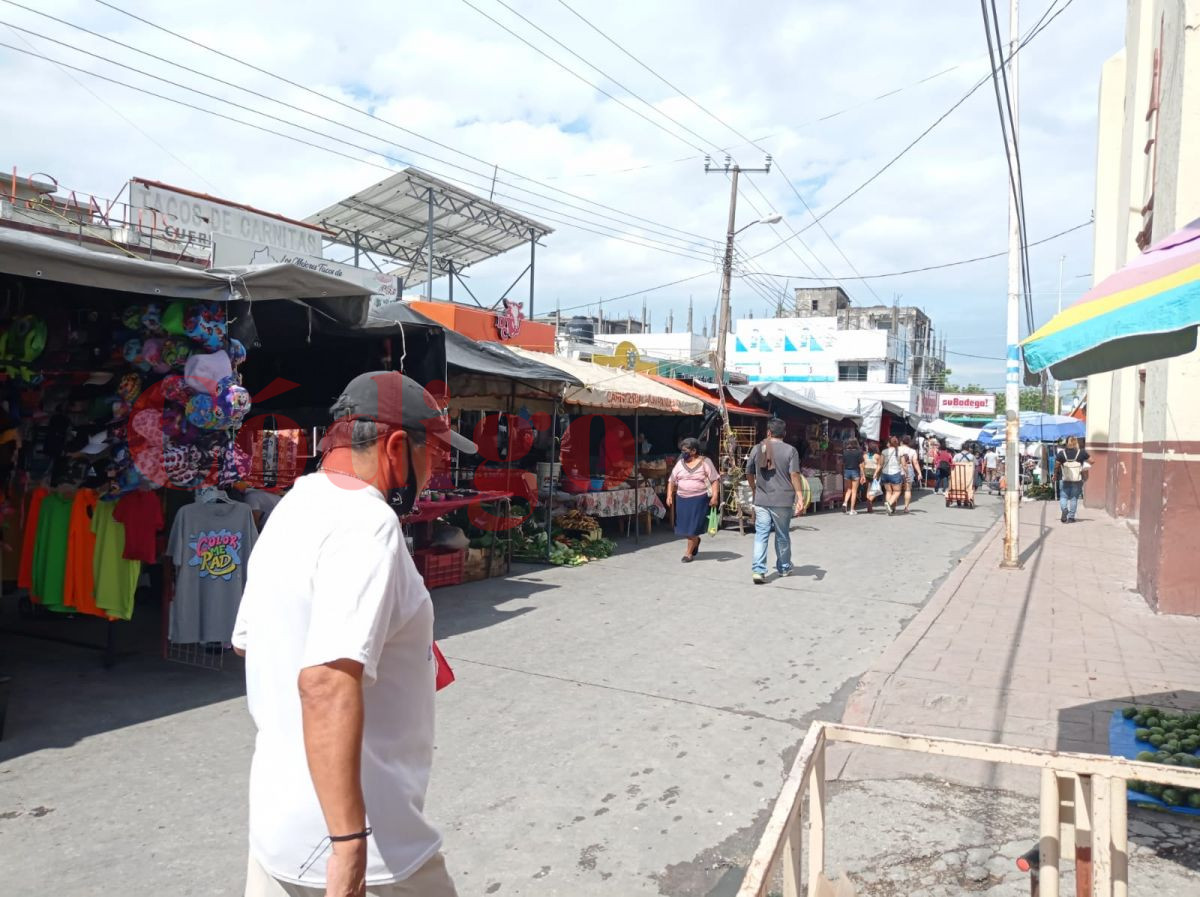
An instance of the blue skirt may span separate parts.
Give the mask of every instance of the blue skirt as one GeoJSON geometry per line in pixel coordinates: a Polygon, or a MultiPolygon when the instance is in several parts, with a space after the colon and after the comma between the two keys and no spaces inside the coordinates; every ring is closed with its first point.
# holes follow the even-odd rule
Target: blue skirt
{"type": "Polygon", "coordinates": [[[707,519],[709,511],[710,496],[706,493],[699,496],[686,498],[675,495],[675,534],[692,537],[702,535],[707,532],[707,519]]]}

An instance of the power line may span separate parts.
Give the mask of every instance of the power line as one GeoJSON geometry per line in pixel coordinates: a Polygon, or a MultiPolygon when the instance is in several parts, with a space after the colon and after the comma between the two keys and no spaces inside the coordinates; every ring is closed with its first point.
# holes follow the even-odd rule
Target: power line
{"type": "MultiPolygon", "coordinates": [[[[508,169],[362,109],[335,96],[327,94],[225,52],[124,9],[106,0],[95,0],[101,5],[161,32],[289,86],[484,166],[489,171],[481,173],[414,148],[404,149],[492,181],[492,168],[554,192],[627,217],[647,222],[661,228],[704,240],[709,238],[640,216],[543,182],[514,170],[508,169]]],[[[2,0],[9,4],[167,64],[190,72],[230,87],[354,130],[349,126],[269,96],[154,54],[66,20],[48,14],[11,0],[2,0]]],[[[561,202],[498,178],[496,182],[554,202],[561,202]]],[[[384,139],[366,132],[359,132],[376,139],[384,139]]]]}
{"type": "MultiPolygon", "coordinates": [[[[62,68],[69,69],[150,96],[317,149],[394,174],[395,169],[279,131],[200,106],[57,60],[40,53],[8,44],[0,43],[5,48],[44,60],[62,68]]],[[[356,143],[244,105],[114,61],[99,59],[181,89],[305,132],[405,166],[410,165],[408,161],[379,150],[356,143]]],[[[597,227],[607,227],[611,234],[590,227],[540,213],[534,213],[552,223],[597,234],[646,248],[700,261],[708,261],[708,256],[687,246],[670,243],[640,234],[622,236],[610,226],[594,222],[586,222],[597,227]]],[[[524,211],[529,207],[544,210],[548,208],[519,197],[498,194],[513,201],[515,208],[524,211]]],[[[458,178],[442,174],[446,179],[469,188],[479,189],[476,185],[458,178]]],[[[586,220],[555,209],[556,214],[579,221],[586,220]]],[[[83,50],[77,50],[85,55],[98,56],[83,50]]],[[[50,38],[44,38],[55,43],[62,43],[50,38]]]]}
{"type": "MultiPolygon", "coordinates": [[[[808,277],[797,274],[775,274],[776,277],[798,280],[870,280],[890,278],[956,267],[977,262],[1003,257],[1007,254],[1007,250],[956,261],[890,272],[865,275],[848,275],[825,277],[808,277]]],[[[1027,247],[1042,245],[1084,228],[1091,226],[1094,222],[1089,220],[1053,234],[1039,240],[1027,243],[1027,247]]],[[[1052,291],[1038,294],[1040,295],[1053,295],[1052,291]]]]}
{"type": "MultiPolygon", "coordinates": [[[[747,137],[744,133],[709,109],[680,88],[668,80],[657,71],[645,63],[589,20],[580,15],[568,4],[563,0],[559,0],[560,4],[566,8],[582,20],[595,31],[619,49],[626,55],[645,69],[670,89],[677,93],[702,112],[739,138],[745,141],[761,151],[763,149],[751,138],[747,137]]],[[[815,224],[819,225],[822,232],[830,243],[852,269],[854,269],[854,265],[833,237],[815,215],[802,195],[796,187],[791,181],[778,163],[776,163],[776,168],[790,188],[809,214],[813,219],[815,224]]],[[[790,222],[785,221],[785,227],[791,232],[792,238],[800,236],[790,222]]],[[[881,301],[878,296],[868,283],[867,287],[875,297],[877,301],[881,301]]],[[[701,136],[689,128],[688,131],[698,137],[701,136]]],[[[504,0],[495,0],[505,6],[504,0]]],[[[556,40],[554,41],[561,46],[566,46],[556,40]]],[[[616,83],[621,83],[606,75],[608,77],[616,83]]],[[[797,252],[793,249],[794,254],[800,258],[797,252]]],[[[545,33],[541,28],[537,29],[545,33]]],[[[595,66],[591,67],[599,71],[595,66]]],[[[582,58],[570,51],[579,58],[582,58]]],[[[586,63],[588,60],[582,60],[586,63]]],[[[813,251],[809,248],[810,253],[813,251]]]]}
{"type": "MultiPolygon", "coordinates": [[[[994,74],[994,70],[981,79],[958,100],[881,168],[840,199],[817,216],[822,221],[873,182],[894,165],[960,107],[984,85],[994,74]]],[[[1018,45],[1008,59],[1013,58],[1047,28],[1074,0],[1067,0],[1066,4],[1051,16],[1044,14],[1039,22],[1018,45]]],[[[781,242],[758,254],[765,254],[772,251],[785,241],[781,242]]],[[[816,224],[810,224],[800,229],[801,234],[816,224]]],[[[1057,4],[1058,0],[1052,0],[1051,9],[1057,4]]]]}

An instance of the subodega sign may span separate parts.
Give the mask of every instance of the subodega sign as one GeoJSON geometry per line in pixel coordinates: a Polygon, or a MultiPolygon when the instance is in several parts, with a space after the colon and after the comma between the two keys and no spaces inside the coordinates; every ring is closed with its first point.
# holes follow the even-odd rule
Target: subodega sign
{"type": "Polygon", "coordinates": [[[943,393],[938,395],[938,414],[948,413],[995,415],[995,395],[986,393],[978,394],[949,394],[943,393]]]}

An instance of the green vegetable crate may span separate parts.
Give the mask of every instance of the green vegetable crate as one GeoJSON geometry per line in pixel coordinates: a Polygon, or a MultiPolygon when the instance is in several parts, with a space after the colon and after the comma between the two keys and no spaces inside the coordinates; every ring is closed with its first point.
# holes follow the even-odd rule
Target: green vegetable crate
{"type": "MultiPolygon", "coordinates": [[[[1200,714],[1131,706],[1113,712],[1109,732],[1109,754],[1133,760],[1200,769],[1200,714]]],[[[1200,816],[1200,789],[1179,789],[1131,780],[1128,784],[1129,801],[1137,805],[1151,807],[1185,815],[1200,816]]]]}

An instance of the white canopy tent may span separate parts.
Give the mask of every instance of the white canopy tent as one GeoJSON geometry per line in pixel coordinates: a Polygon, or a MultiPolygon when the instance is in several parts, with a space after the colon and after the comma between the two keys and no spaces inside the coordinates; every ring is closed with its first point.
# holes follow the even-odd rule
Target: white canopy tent
{"type": "Polygon", "coordinates": [[[941,419],[936,419],[931,421],[922,421],[917,428],[918,432],[935,437],[952,449],[959,449],[966,442],[979,440],[981,430],[974,428],[960,426],[941,419]]]}
{"type": "Polygon", "coordinates": [[[590,410],[624,412],[631,414],[638,412],[661,414],[700,415],[705,410],[701,400],[647,376],[631,371],[531,351],[508,345],[509,350],[529,361],[536,361],[556,368],[578,380],[583,385],[566,387],[563,397],[564,403],[590,410]]]}

